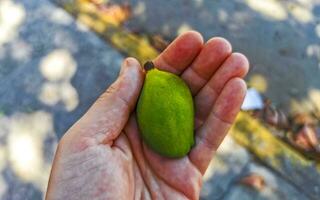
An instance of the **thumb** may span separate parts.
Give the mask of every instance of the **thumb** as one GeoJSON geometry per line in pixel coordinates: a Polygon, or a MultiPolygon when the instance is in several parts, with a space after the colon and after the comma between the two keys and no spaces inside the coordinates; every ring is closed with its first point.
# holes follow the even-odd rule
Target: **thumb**
{"type": "Polygon", "coordinates": [[[119,135],[128,120],[130,114],[134,109],[143,84],[144,77],[144,73],[138,61],[133,58],[127,58],[122,65],[119,76],[115,82],[100,96],[87,112],[70,130],[71,134],[77,137],[94,138],[99,143],[107,143],[111,144],[114,139],[119,135]]]}

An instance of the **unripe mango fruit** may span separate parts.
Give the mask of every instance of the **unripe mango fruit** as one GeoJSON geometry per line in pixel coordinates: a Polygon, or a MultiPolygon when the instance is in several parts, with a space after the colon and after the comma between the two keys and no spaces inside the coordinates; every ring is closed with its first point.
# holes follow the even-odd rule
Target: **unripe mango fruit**
{"type": "Polygon", "coordinates": [[[163,71],[154,68],[147,71],[143,88],[138,101],[137,108],[137,119],[142,138],[147,145],[154,151],[163,156],[174,158],[184,157],[190,150],[194,143],[194,109],[192,95],[186,83],[179,77],[171,73],[163,71]]]}

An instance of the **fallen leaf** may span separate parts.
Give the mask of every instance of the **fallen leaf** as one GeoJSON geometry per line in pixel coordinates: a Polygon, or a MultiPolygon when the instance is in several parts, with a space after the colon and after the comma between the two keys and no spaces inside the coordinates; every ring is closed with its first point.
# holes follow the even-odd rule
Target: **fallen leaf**
{"type": "Polygon", "coordinates": [[[289,121],[287,116],[282,110],[274,108],[269,100],[266,100],[265,103],[263,111],[263,119],[266,123],[275,127],[279,129],[283,129],[286,130],[290,128],[290,126],[289,121]]]}
{"type": "Polygon", "coordinates": [[[319,143],[317,136],[316,130],[313,127],[306,125],[303,127],[303,131],[307,138],[309,142],[313,147],[314,149],[319,143]]]}
{"type": "Polygon", "coordinates": [[[123,23],[128,20],[128,19],[131,15],[131,9],[129,5],[122,5],[112,4],[110,5],[100,4],[96,6],[101,13],[102,20],[103,20],[108,23],[114,24],[115,25],[119,25],[123,23]]]}
{"type": "Polygon", "coordinates": [[[288,129],[290,128],[289,123],[288,117],[287,116],[283,111],[279,110],[278,111],[278,122],[277,127],[281,129],[288,129]]]}
{"type": "Polygon", "coordinates": [[[151,38],[150,38],[152,46],[158,50],[158,51],[162,52],[169,44],[170,43],[166,40],[160,35],[153,35],[155,36],[151,36],[151,38]]]}
{"type": "Polygon", "coordinates": [[[316,121],[310,114],[306,113],[298,113],[293,116],[293,120],[292,120],[294,124],[299,125],[306,125],[304,124],[312,125],[316,124],[316,121]]]}
{"type": "Polygon", "coordinates": [[[261,191],[265,186],[265,182],[264,178],[260,175],[255,173],[251,173],[253,174],[250,174],[241,178],[240,183],[255,189],[259,191],[261,191]]]}
{"type": "Polygon", "coordinates": [[[294,139],[294,144],[300,148],[306,151],[310,151],[315,150],[317,149],[319,145],[319,141],[317,137],[317,134],[315,129],[309,125],[305,125],[295,134],[294,139]]]}
{"type": "Polygon", "coordinates": [[[270,125],[275,126],[279,123],[278,122],[279,117],[278,113],[275,108],[271,107],[273,106],[266,105],[266,107],[264,109],[264,121],[270,125]]]}
{"type": "Polygon", "coordinates": [[[98,5],[99,4],[107,3],[106,2],[106,0],[86,0],[88,1],[98,5]]]}

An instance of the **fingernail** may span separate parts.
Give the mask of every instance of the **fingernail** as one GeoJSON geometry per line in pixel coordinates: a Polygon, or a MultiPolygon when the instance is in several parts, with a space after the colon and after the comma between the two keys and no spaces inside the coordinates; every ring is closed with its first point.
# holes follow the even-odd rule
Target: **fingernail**
{"type": "Polygon", "coordinates": [[[133,66],[138,64],[136,62],[136,61],[131,58],[126,58],[128,59],[125,59],[122,66],[120,71],[120,75],[124,73],[128,68],[133,66]]]}
{"type": "Polygon", "coordinates": [[[123,65],[122,63],[120,71],[119,75],[122,75],[128,66],[128,61],[126,60],[128,59],[124,60],[123,65]]]}

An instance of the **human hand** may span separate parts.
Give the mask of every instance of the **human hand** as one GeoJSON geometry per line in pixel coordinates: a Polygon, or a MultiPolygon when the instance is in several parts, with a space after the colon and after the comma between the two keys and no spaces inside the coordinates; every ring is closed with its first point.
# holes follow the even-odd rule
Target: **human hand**
{"type": "Polygon", "coordinates": [[[157,68],[180,75],[189,86],[193,95],[195,106],[195,145],[186,157],[178,159],[171,159],[163,157],[153,152],[142,142],[139,132],[134,111],[139,94],[142,87],[145,74],[137,61],[132,58],[127,58],[124,62],[119,77],[98,99],[81,119],[68,130],[60,141],[54,160],[47,192],[46,199],[166,199],[198,199],[200,192],[203,176],[214,153],[222,141],[238,113],[246,92],[246,85],[242,79],[248,71],[249,63],[244,55],[237,53],[232,53],[231,46],[224,38],[213,38],[204,44],[202,37],[199,33],[191,31],[180,36],[168,46],[168,48],[153,61],[157,68]]]}

